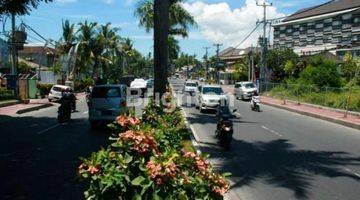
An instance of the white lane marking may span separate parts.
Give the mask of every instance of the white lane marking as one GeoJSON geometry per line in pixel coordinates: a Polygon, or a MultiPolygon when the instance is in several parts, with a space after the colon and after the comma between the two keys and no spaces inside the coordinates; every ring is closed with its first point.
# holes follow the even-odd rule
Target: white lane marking
{"type": "Polygon", "coordinates": [[[262,126],[262,128],[280,137],[282,137],[282,135],[276,131],[266,127],[267,126],[262,126]]]}
{"type": "Polygon", "coordinates": [[[88,111],[84,111],[86,112],[81,113],[85,115],[86,114],[88,114],[88,111]]]}
{"type": "Polygon", "coordinates": [[[360,178],[360,174],[353,171],[347,168],[344,168],[344,170],[360,178]]]}
{"type": "Polygon", "coordinates": [[[46,132],[59,126],[60,126],[60,124],[56,124],[52,126],[37,133],[38,134],[42,134],[46,132]]]}

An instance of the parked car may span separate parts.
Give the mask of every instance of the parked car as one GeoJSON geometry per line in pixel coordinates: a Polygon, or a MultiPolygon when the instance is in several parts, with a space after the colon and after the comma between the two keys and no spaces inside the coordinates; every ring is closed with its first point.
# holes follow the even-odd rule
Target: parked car
{"type": "Polygon", "coordinates": [[[56,101],[58,101],[62,96],[62,91],[65,91],[67,89],[71,90],[71,87],[70,86],[60,85],[54,85],[50,90],[48,97],[49,102],[56,101]]]}
{"type": "Polygon", "coordinates": [[[115,120],[117,116],[127,111],[127,97],[126,93],[127,87],[126,85],[98,85],[93,87],[90,97],[89,102],[89,119],[91,127],[95,128],[98,125],[103,122],[111,122],[115,120]]]}
{"type": "Polygon", "coordinates": [[[146,92],[147,92],[147,82],[143,79],[138,78],[131,82],[130,87],[131,95],[139,95],[139,91],[140,92],[140,96],[144,97],[146,92]]]}
{"type": "Polygon", "coordinates": [[[254,83],[250,82],[238,82],[235,84],[234,93],[236,98],[244,100],[246,99],[247,100],[251,99],[252,95],[255,92],[253,91],[257,91],[256,85],[254,83]]]}
{"type": "Polygon", "coordinates": [[[183,91],[185,92],[183,93],[189,93],[191,95],[195,93],[197,89],[198,85],[198,83],[193,81],[189,81],[185,82],[183,91]]]}
{"type": "Polygon", "coordinates": [[[220,85],[206,85],[199,87],[199,91],[196,97],[195,105],[198,110],[199,108],[201,113],[204,110],[210,110],[208,109],[215,110],[220,104],[220,102],[224,102],[228,105],[228,98],[227,96],[222,89],[220,85]]]}

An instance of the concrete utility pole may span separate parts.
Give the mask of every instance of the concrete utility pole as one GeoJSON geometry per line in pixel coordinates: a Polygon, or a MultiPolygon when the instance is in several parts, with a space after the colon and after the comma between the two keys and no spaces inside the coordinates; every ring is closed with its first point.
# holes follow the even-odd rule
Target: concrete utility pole
{"type": "Polygon", "coordinates": [[[15,35],[16,27],[16,23],[15,14],[13,13],[12,12],[11,17],[12,30],[11,37],[11,42],[12,58],[12,62],[11,75],[17,75],[17,53],[15,35]]]}
{"type": "Polygon", "coordinates": [[[205,71],[206,74],[206,78],[205,76],[207,82],[209,77],[208,61],[208,49],[209,51],[210,47],[203,47],[205,50],[206,51],[205,56],[205,67],[206,73],[205,71]]]}
{"type": "Polygon", "coordinates": [[[217,58],[216,65],[216,80],[217,84],[220,84],[220,76],[219,67],[220,59],[219,54],[220,48],[223,44],[218,43],[213,45],[216,47],[216,54],[217,58]]]}
{"type": "Polygon", "coordinates": [[[257,2],[257,6],[259,6],[263,7],[263,21],[262,21],[258,23],[263,23],[263,34],[261,44],[262,49],[261,52],[261,63],[260,74],[260,78],[262,82],[266,82],[269,80],[267,80],[268,78],[266,73],[267,71],[267,64],[266,59],[267,47],[266,28],[268,21],[267,23],[266,15],[266,11],[267,7],[269,7],[273,5],[272,3],[268,3],[264,1],[262,4],[261,4],[257,2]]]}

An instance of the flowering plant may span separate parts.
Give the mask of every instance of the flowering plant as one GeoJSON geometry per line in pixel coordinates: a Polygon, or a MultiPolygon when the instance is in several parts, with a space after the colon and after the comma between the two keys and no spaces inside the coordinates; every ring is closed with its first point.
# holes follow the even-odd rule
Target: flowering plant
{"type": "Polygon", "coordinates": [[[149,105],[145,111],[147,115],[141,120],[135,117],[122,115],[117,118],[115,124],[122,128],[114,130],[118,131],[113,143],[108,148],[92,154],[90,158],[86,159],[82,159],[82,164],[78,167],[79,176],[91,183],[85,194],[86,199],[197,199],[207,199],[212,200],[223,199],[223,195],[229,190],[229,184],[224,175],[214,173],[210,163],[204,157],[193,152],[183,152],[181,143],[183,139],[189,135],[189,131],[185,127],[181,117],[180,111],[176,109],[170,113],[162,112],[159,106],[153,105],[149,105]]]}

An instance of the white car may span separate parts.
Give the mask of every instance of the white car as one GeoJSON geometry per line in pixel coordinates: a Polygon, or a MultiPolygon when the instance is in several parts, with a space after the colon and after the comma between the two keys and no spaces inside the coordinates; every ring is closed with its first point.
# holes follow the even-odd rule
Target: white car
{"type": "Polygon", "coordinates": [[[65,91],[67,89],[71,89],[71,87],[63,85],[53,85],[49,93],[48,98],[49,102],[56,101],[58,101],[62,96],[62,91],[65,91]]]}
{"type": "Polygon", "coordinates": [[[252,96],[255,91],[257,91],[256,85],[254,83],[250,82],[239,82],[235,84],[234,93],[236,98],[244,100],[247,99],[247,100],[251,99],[252,96]]]}
{"type": "Polygon", "coordinates": [[[135,80],[131,82],[130,87],[131,95],[138,95],[140,91],[140,96],[144,97],[146,92],[147,92],[147,81],[146,81],[143,79],[135,79],[135,80]]]}
{"type": "Polygon", "coordinates": [[[196,99],[197,99],[195,103],[196,104],[196,108],[200,109],[200,112],[211,109],[212,110],[216,109],[220,104],[220,103],[224,103],[228,104],[228,96],[225,94],[220,85],[205,85],[199,87],[199,92],[196,99]]]}
{"type": "Polygon", "coordinates": [[[185,81],[184,89],[184,93],[188,93],[192,94],[196,92],[198,88],[197,89],[198,85],[196,82],[192,81],[187,81],[186,83],[185,81]]]}
{"type": "Polygon", "coordinates": [[[126,93],[127,87],[126,85],[98,85],[93,87],[90,97],[89,102],[89,119],[91,127],[95,128],[99,123],[104,122],[113,122],[116,118],[118,116],[123,113],[127,111],[127,97],[126,93]]]}

